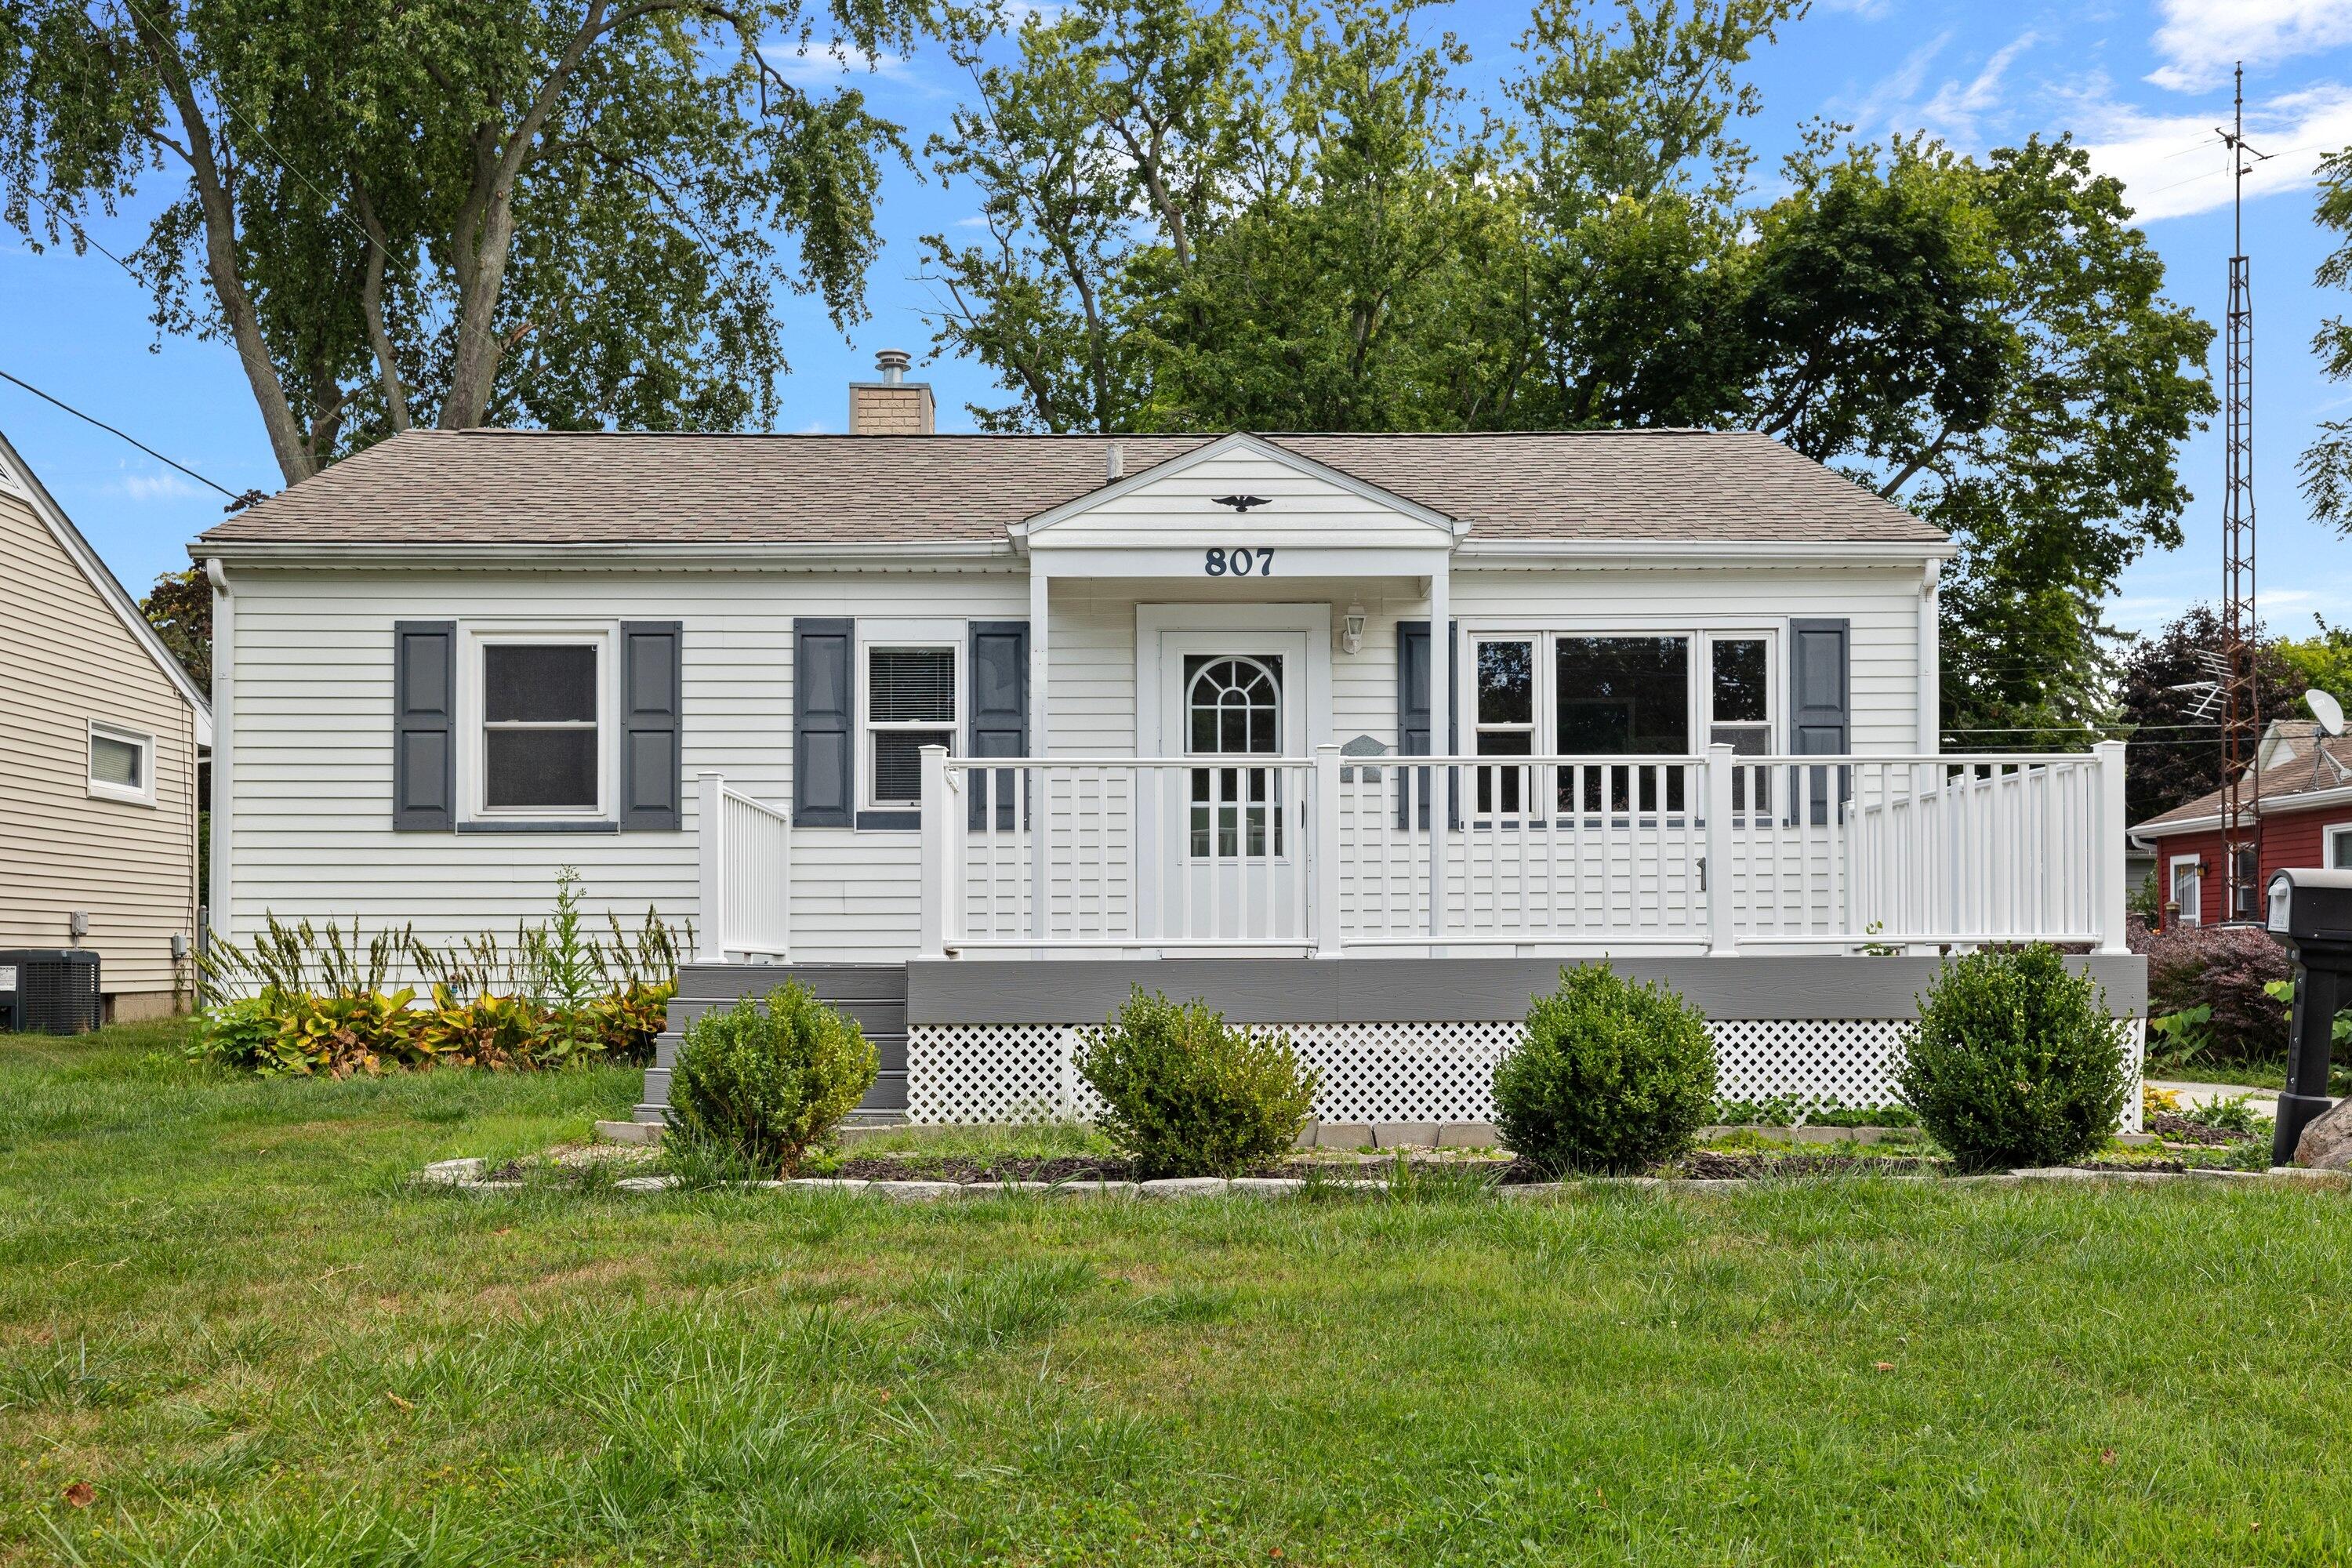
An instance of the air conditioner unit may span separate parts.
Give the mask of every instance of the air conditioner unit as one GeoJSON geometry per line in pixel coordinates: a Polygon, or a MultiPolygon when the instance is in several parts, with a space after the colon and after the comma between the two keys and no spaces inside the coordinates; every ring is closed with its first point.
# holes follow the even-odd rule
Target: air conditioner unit
{"type": "Polygon", "coordinates": [[[72,1035],[96,1030],[102,1021],[99,953],[81,950],[0,950],[0,1028],[15,1032],[72,1035]]]}

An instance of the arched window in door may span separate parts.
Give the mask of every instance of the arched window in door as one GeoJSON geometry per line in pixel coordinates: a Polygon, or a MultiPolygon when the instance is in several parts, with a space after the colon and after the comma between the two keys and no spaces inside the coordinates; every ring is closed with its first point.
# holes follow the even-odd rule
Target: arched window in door
{"type": "MultiPolygon", "coordinates": [[[[1282,747],[1282,669],[1279,657],[1222,655],[1192,658],[1186,660],[1185,707],[1186,752],[1194,756],[1278,755],[1282,747]]],[[[1191,772],[1191,855],[1197,859],[1261,857],[1283,853],[1280,774],[1265,767],[1197,767],[1191,772]]]]}

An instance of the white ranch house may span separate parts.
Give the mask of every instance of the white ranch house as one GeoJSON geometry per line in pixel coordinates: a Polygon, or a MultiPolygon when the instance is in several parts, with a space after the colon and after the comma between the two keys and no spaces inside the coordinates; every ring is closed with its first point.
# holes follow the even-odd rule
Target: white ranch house
{"type": "MultiPolygon", "coordinates": [[[[1346,1123],[1483,1121],[1490,1068],[1533,992],[1580,955],[1671,979],[1715,1020],[1729,1097],[1792,1093],[1883,1101],[1894,1037],[1945,948],[2037,936],[2075,946],[2123,1017],[2141,1011],[2145,976],[2124,945],[2122,746],[2068,755],[1938,756],[1936,582],[1952,546],[1930,525],[1759,435],[1663,430],[1497,435],[730,437],[486,431],[404,433],[229,520],[193,547],[216,585],[214,921],[242,939],[274,913],[456,937],[544,915],[558,867],[578,866],[594,905],[694,921],[699,943],[671,1021],[795,973],[856,1012],[885,1048],[873,1112],[948,1121],[1083,1110],[1069,1049],[1133,984],[1213,999],[1234,1018],[1285,1026],[1323,1070],[1322,1116],[1346,1123]]],[[[853,388],[853,429],[929,429],[929,393],[887,360],[883,382],[853,388]]],[[[643,1116],[661,1115],[667,1067],[652,1071],[643,1116]]]]}

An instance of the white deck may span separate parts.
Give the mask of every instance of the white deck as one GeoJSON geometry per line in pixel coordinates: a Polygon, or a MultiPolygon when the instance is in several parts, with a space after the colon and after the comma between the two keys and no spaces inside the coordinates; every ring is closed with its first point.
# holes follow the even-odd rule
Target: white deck
{"type": "MultiPolygon", "coordinates": [[[[919,956],[1544,954],[1917,951],[2032,940],[2123,952],[2123,745],[2112,742],[2083,754],[1735,757],[1727,746],[1698,757],[1364,758],[1319,746],[1311,759],[1206,766],[1198,759],[1071,758],[978,762],[926,752],[919,956]]],[[[779,808],[759,805],[705,773],[701,817],[723,836],[701,846],[707,959],[788,958],[803,938],[789,896],[792,834],[779,808]]]]}

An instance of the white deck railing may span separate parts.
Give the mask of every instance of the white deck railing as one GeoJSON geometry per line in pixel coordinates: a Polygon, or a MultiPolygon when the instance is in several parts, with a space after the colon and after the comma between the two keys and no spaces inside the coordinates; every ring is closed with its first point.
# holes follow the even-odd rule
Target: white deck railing
{"type": "Polygon", "coordinates": [[[2038,939],[2123,951],[2123,745],[2111,742],[2084,755],[1738,757],[1726,746],[1699,757],[1354,758],[1320,747],[1315,758],[1205,763],[1197,759],[971,760],[925,753],[922,951],[932,953],[1060,950],[1343,952],[1349,949],[1712,951],[1779,947],[1924,947],[2038,939]]]}
{"type": "Polygon", "coordinates": [[[699,773],[698,838],[700,922],[697,957],[705,963],[780,960],[789,956],[791,942],[790,875],[791,823],[783,808],[763,803],[727,784],[719,773],[699,773]]]}

